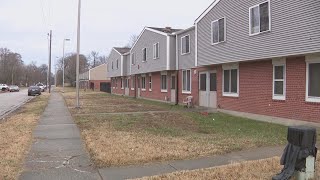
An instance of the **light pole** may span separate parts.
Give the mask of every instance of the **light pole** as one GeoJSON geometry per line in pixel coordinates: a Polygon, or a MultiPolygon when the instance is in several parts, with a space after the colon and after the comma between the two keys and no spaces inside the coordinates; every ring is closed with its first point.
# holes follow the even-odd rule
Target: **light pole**
{"type": "Polygon", "coordinates": [[[79,0],[78,5],[78,16],[77,33],[77,52],[76,69],[76,108],[80,108],[79,99],[79,62],[80,56],[79,58],[80,54],[80,23],[81,7],[81,0],[79,0]]]}
{"type": "Polygon", "coordinates": [[[65,41],[70,41],[70,39],[64,39],[63,42],[63,54],[62,58],[63,64],[63,80],[62,85],[63,83],[63,88],[62,92],[64,93],[65,79],[65,41]]]}

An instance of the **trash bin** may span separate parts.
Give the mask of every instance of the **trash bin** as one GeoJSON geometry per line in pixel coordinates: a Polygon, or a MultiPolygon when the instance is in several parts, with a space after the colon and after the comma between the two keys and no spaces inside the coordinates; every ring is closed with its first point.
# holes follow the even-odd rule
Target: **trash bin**
{"type": "Polygon", "coordinates": [[[308,180],[306,179],[314,178],[315,168],[315,160],[317,152],[317,148],[315,147],[317,134],[315,128],[299,126],[292,126],[288,128],[288,132],[287,136],[288,144],[285,149],[280,161],[280,164],[285,166],[284,167],[281,172],[272,178],[274,180],[288,180],[295,175],[298,177],[298,180],[303,179],[308,180]]]}

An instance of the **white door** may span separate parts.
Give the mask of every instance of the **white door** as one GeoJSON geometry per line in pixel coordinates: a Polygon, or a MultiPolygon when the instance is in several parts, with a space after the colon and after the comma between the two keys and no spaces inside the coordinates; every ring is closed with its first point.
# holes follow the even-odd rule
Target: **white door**
{"type": "Polygon", "coordinates": [[[176,76],[174,73],[171,77],[171,101],[172,103],[176,103],[176,76]]]}
{"type": "Polygon", "coordinates": [[[217,108],[217,94],[216,90],[217,84],[217,78],[216,73],[215,71],[211,71],[209,72],[203,72],[199,73],[199,105],[203,107],[216,108],[217,108]]]}
{"type": "Polygon", "coordinates": [[[141,86],[140,81],[140,77],[137,77],[137,83],[136,81],[137,85],[137,97],[140,98],[141,96],[141,91],[140,84],[141,86]]]}
{"type": "Polygon", "coordinates": [[[125,96],[129,96],[129,91],[130,93],[129,88],[129,80],[127,77],[125,80],[125,96]]]}

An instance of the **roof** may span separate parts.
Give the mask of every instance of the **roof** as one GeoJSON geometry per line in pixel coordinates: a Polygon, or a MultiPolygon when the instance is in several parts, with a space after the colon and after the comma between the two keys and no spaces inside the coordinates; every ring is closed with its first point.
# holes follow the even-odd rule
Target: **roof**
{"type": "Polygon", "coordinates": [[[120,48],[122,47],[114,47],[115,50],[122,55],[126,54],[126,53],[130,52],[130,48],[124,47],[120,48]]]}
{"type": "Polygon", "coordinates": [[[178,31],[173,34],[178,35],[184,33],[188,31],[196,29],[195,28],[195,26],[192,26],[192,27],[178,31]]]}
{"type": "Polygon", "coordinates": [[[211,4],[199,17],[195,20],[195,24],[196,24],[208,14],[220,1],[221,0],[214,0],[213,4],[212,2],[211,4]]]}
{"type": "Polygon", "coordinates": [[[157,27],[148,27],[148,28],[164,33],[171,34],[175,32],[181,31],[181,29],[174,29],[170,27],[161,28],[157,27]]]}

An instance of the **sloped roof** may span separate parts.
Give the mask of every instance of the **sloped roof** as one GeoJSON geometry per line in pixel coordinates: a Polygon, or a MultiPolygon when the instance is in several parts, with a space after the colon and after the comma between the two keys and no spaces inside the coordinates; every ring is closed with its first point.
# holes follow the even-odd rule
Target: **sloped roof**
{"type": "Polygon", "coordinates": [[[166,28],[152,27],[148,27],[148,28],[164,33],[171,34],[175,32],[181,31],[181,29],[176,29],[170,28],[164,27],[166,28]]]}
{"type": "Polygon", "coordinates": [[[130,48],[124,47],[120,48],[122,47],[114,47],[115,50],[119,52],[119,53],[123,55],[129,52],[130,52],[130,48]]]}

